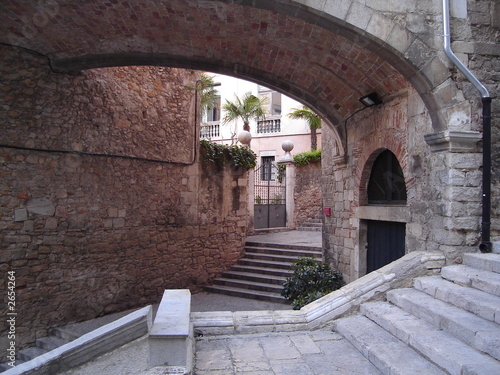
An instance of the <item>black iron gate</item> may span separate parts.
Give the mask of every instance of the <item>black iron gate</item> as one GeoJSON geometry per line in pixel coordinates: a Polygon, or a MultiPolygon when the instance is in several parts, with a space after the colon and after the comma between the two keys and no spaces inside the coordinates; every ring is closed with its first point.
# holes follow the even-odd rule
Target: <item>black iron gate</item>
{"type": "Polygon", "coordinates": [[[254,207],[254,225],[255,229],[282,227],[286,227],[286,192],[285,175],[286,167],[277,165],[275,162],[264,162],[263,164],[255,170],[255,175],[254,194],[255,198],[254,207]]]}

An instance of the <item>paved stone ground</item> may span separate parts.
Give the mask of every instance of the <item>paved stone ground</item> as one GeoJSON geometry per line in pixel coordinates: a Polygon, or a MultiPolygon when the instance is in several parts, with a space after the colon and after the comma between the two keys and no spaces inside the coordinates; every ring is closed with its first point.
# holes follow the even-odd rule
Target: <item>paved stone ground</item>
{"type": "Polygon", "coordinates": [[[254,375],[338,375],[343,374],[358,375],[382,374],[349,343],[337,333],[326,331],[305,332],[220,336],[214,336],[203,338],[198,338],[196,345],[196,358],[194,374],[199,375],[231,375],[235,374],[254,375]]]}
{"type": "MultiPolygon", "coordinates": [[[[337,333],[326,331],[301,332],[241,335],[200,337],[196,340],[196,355],[193,375],[340,375],[377,375],[382,374],[349,343],[337,333]]],[[[59,375],[160,375],[177,373],[171,368],[159,367],[148,369],[148,342],[146,336],[104,355],[93,361],[78,368],[65,372],[59,375]]]]}

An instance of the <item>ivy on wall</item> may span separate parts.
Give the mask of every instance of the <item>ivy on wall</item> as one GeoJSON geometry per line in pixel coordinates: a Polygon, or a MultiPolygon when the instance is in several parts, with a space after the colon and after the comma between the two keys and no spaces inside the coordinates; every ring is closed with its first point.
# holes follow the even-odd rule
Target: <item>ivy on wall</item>
{"type": "Polygon", "coordinates": [[[308,165],[308,164],[321,162],[321,149],[317,149],[319,150],[313,150],[297,154],[294,157],[294,162],[296,166],[301,166],[308,165]]]}
{"type": "Polygon", "coordinates": [[[241,167],[248,170],[254,168],[256,165],[257,156],[250,148],[233,145],[231,146],[218,144],[205,140],[200,141],[203,161],[207,162],[211,162],[221,167],[226,164],[233,164],[237,167],[241,167]]]}

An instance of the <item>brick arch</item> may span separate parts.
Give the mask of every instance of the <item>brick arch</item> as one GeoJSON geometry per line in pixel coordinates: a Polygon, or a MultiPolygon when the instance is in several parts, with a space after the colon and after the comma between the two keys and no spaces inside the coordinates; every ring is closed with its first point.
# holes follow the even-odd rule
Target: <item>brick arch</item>
{"type": "MultiPolygon", "coordinates": [[[[68,0],[54,0],[45,4],[46,8],[35,2],[28,3],[11,0],[1,4],[5,9],[0,16],[0,42],[33,50],[48,57],[53,69],[69,72],[98,67],[128,65],[158,65],[202,69],[248,79],[273,87],[314,108],[338,133],[341,139],[345,139],[344,130],[338,124],[362,107],[357,98],[375,91],[384,99],[412,85],[426,102],[435,130],[444,128],[439,109],[442,105],[434,98],[433,89],[446,80],[451,73],[445,68],[438,82],[428,75],[429,67],[443,68],[435,53],[415,35],[379,11],[355,0],[338,1],[282,0],[255,1],[251,0],[157,0],[75,2],[68,0]]],[[[418,4],[417,0],[405,0],[398,11],[402,14],[418,4]]]]}
{"type": "Polygon", "coordinates": [[[359,206],[363,206],[368,205],[368,186],[374,162],[381,153],[387,150],[393,153],[398,161],[403,172],[407,192],[409,188],[407,164],[408,156],[401,143],[395,144],[394,140],[389,140],[389,141],[386,147],[381,147],[374,150],[370,153],[367,152],[365,160],[359,163],[363,166],[359,178],[359,184],[357,185],[359,188],[359,206]]]}

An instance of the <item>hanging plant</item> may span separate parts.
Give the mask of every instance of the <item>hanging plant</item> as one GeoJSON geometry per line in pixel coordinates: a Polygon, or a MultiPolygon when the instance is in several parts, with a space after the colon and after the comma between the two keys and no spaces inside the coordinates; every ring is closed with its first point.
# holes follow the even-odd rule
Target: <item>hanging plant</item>
{"type": "Polygon", "coordinates": [[[211,162],[221,167],[226,164],[232,164],[237,167],[241,167],[248,170],[256,167],[257,156],[250,148],[234,145],[230,146],[217,144],[206,140],[200,141],[203,159],[206,162],[211,162]]]}

